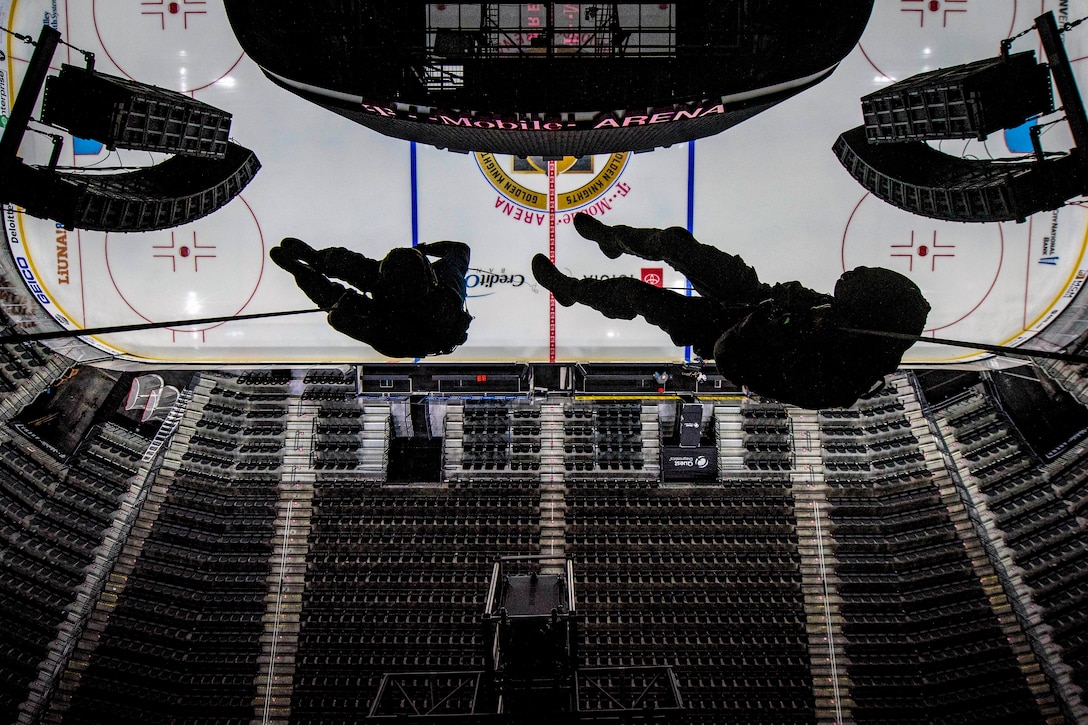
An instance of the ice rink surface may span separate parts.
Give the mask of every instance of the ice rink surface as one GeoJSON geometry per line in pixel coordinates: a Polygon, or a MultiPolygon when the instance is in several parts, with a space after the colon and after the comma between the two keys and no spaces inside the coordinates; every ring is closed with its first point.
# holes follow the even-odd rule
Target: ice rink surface
{"type": "MultiPolygon", "coordinates": [[[[36,37],[44,22],[57,28],[67,43],[95,53],[97,70],[184,92],[233,114],[232,139],[256,152],[264,167],[238,198],[206,218],[168,231],[121,234],[60,230],[55,223],[6,210],[5,226],[13,254],[23,259],[40,285],[45,308],[80,328],[310,308],[289,275],[268,261],[268,249],[290,235],[319,246],[347,246],[379,259],[392,247],[442,239],[466,241],[473,249],[468,308],[475,317],[468,342],[443,361],[534,361],[555,359],[575,361],[683,361],[686,352],[644,321],[610,321],[588,308],[558,308],[553,339],[549,324],[549,295],[531,279],[530,258],[548,250],[547,178],[537,164],[507,156],[451,153],[381,136],[279,89],[242,53],[218,0],[0,0],[7,28],[36,37]],[[515,182],[509,192],[497,178],[515,182]]],[[[556,263],[574,276],[633,275],[685,291],[686,281],[666,266],[632,258],[610,260],[576,234],[569,220],[581,209],[611,224],[690,227],[698,239],[744,257],[767,283],[795,280],[827,293],[843,270],[860,265],[889,267],[913,278],[933,305],[927,335],[995,344],[1018,344],[1045,327],[1068,303],[1087,274],[1085,207],[1076,203],[1016,223],[964,224],[914,217],[867,194],[838,163],[830,148],[840,133],[861,123],[860,96],[916,73],[998,55],[1000,41],[1029,27],[1038,14],[1053,9],[1060,23],[1088,15],[1088,0],[878,0],[863,39],[828,80],[717,136],[648,153],[608,155],[559,162],[556,263]]],[[[331,330],[320,313],[302,316],[110,335],[90,341],[129,359],[171,363],[342,363],[384,360],[372,349],[331,330]]],[[[147,152],[115,151],[67,141],[60,164],[78,167],[143,166],[158,160],[147,152]]],[[[6,116],[33,49],[6,34],[0,107],[6,116]]],[[[984,142],[944,141],[942,152],[982,159],[1015,156],[1001,133],[984,142]]],[[[907,354],[907,365],[968,360],[972,351],[921,342],[907,354]]],[[[1088,76],[1088,23],[1062,36],[1081,87],[1088,76]]],[[[27,163],[46,163],[52,146],[48,138],[29,133],[20,152],[27,163]]],[[[1073,144],[1064,123],[1056,123],[1041,137],[1048,151],[1066,150],[1073,144]]],[[[61,45],[53,63],[82,64],[80,53],[61,45]]],[[[1013,51],[1041,50],[1034,32],[1014,43],[1013,51]]]]}

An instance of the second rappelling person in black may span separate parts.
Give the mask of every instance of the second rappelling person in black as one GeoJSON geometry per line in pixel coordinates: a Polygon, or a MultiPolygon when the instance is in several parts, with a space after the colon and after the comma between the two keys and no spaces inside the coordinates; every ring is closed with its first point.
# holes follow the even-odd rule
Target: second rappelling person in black
{"type": "Polygon", "coordinates": [[[760,395],[805,408],[847,407],[880,383],[884,375],[894,372],[913,339],[895,339],[849,332],[857,329],[917,336],[923,331],[930,306],[916,285],[901,274],[882,268],[859,267],[844,273],[837,282],[833,296],[816,292],[795,281],[772,285],[760,282],[755,271],[739,257],[699,242],[683,228],[648,229],[606,225],[585,214],[577,214],[573,225],[583,237],[597,242],[605,255],[613,259],[625,254],[668,263],[689,279],[698,296],[687,296],[628,277],[604,279],[577,279],[564,275],[541,253],[533,257],[533,275],[564,306],[583,303],[611,318],[630,319],[640,315],[669,334],[675,345],[692,347],[697,355],[714,361],[723,377],[760,395]]]}

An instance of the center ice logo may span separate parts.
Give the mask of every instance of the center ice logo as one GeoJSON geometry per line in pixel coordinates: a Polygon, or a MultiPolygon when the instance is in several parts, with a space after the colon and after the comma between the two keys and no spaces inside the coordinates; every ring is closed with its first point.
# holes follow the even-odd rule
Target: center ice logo
{"type": "MultiPolygon", "coordinates": [[[[608,155],[575,157],[566,156],[556,162],[556,210],[559,223],[570,223],[575,212],[586,211],[600,217],[609,210],[617,199],[626,196],[631,188],[619,180],[632,154],[624,152],[608,155]]],[[[547,223],[548,209],[548,189],[547,162],[540,156],[519,157],[477,152],[476,161],[485,178],[497,193],[495,208],[510,217],[534,226],[543,226],[547,223]]]]}

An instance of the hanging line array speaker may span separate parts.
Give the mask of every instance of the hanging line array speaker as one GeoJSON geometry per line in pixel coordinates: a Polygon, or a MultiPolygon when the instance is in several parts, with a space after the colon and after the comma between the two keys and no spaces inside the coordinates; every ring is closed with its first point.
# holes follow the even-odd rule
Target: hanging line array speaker
{"type": "Polygon", "coordinates": [[[30,215],[53,220],[65,228],[123,232],[153,231],[178,226],[208,215],[231,201],[257,173],[261,165],[252,151],[229,141],[230,114],[176,92],[64,64],[58,76],[46,79],[60,35],[56,30],[44,24],[0,139],[0,200],[22,207],[30,215]],[[174,154],[163,162],[130,172],[99,174],[86,169],[81,173],[57,171],[58,136],[54,136],[54,153],[47,166],[30,167],[17,155],[43,85],[48,86],[42,105],[42,121],[67,129],[75,136],[98,140],[109,146],[174,154]]]}
{"type": "Polygon", "coordinates": [[[832,148],[841,163],[858,182],[877,197],[908,212],[932,218],[964,222],[1025,221],[1031,214],[1056,209],[1088,190],[1088,119],[1053,10],[1035,18],[1035,28],[1049,64],[1036,63],[1034,51],[1009,55],[1006,42],[999,57],[919,74],[862,98],[864,125],[841,134],[832,148]],[[994,131],[1020,126],[1026,121],[1054,111],[1054,89],[1058,93],[1075,145],[1067,153],[1047,155],[1039,141],[1038,125],[1031,130],[1035,154],[1029,158],[982,160],[952,157],[926,145],[936,139],[984,139],[994,131]]]}
{"type": "Polygon", "coordinates": [[[893,144],[868,144],[865,126],[859,126],[840,135],[833,148],[840,162],[861,185],[879,198],[909,212],[936,219],[965,222],[1022,221],[1032,214],[1061,206],[1068,199],[1083,193],[1086,188],[1086,172],[1082,151],[1074,149],[1068,156],[1040,161],[1004,162],[961,159],[938,151],[921,141],[905,141],[893,144]]]}
{"type": "Polygon", "coordinates": [[[867,141],[871,143],[890,143],[908,140],[965,139],[985,139],[990,133],[1019,126],[1030,118],[1055,111],[1049,68],[1036,62],[1033,50],[918,74],[863,97],[861,102],[867,141]]]}
{"type": "Polygon", "coordinates": [[[229,142],[224,157],[220,159],[177,155],[158,164],[129,172],[99,175],[60,172],[18,164],[10,169],[9,178],[5,180],[6,200],[19,205],[30,215],[55,220],[64,227],[117,232],[151,231],[179,226],[207,215],[227,204],[247,185],[261,167],[253,151],[229,142]]]}
{"type": "Polygon", "coordinates": [[[74,136],[100,141],[110,149],[117,148],[143,150],[222,159],[226,154],[232,115],[226,112],[177,92],[65,64],[59,74],[46,79],[41,116],[43,123],[64,128],[74,136]]]}

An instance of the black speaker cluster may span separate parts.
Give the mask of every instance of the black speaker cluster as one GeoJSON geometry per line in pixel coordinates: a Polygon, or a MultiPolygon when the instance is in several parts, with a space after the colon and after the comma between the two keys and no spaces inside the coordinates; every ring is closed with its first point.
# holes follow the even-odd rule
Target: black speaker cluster
{"type": "Polygon", "coordinates": [[[870,143],[896,143],[912,140],[931,140],[976,138],[980,140],[997,131],[1018,126],[1034,116],[1052,112],[1054,107],[1048,66],[1036,62],[1034,52],[1023,52],[918,74],[861,98],[866,140],[870,143]]]}
{"type": "Polygon", "coordinates": [[[180,93],[65,64],[59,74],[46,79],[41,118],[44,123],[66,129],[74,136],[100,141],[108,148],[136,149],[198,157],[222,158],[226,155],[232,115],[180,93]]]}
{"type": "Polygon", "coordinates": [[[95,72],[91,63],[85,68],[64,64],[57,75],[44,77],[60,35],[45,26],[30,64],[37,72],[28,73],[19,94],[25,99],[36,99],[44,81],[41,121],[78,137],[99,141],[111,150],[119,148],[173,154],[166,161],[132,171],[101,174],[84,171],[60,171],[55,168],[58,149],[48,167],[30,167],[17,157],[18,145],[30,117],[28,100],[0,139],[0,163],[4,171],[0,185],[1,200],[21,206],[30,215],[54,220],[65,227],[118,232],[150,231],[179,226],[212,213],[234,199],[261,167],[253,152],[230,141],[231,114],[177,92],[127,79],[95,72]]]}
{"type": "Polygon", "coordinates": [[[1032,214],[1060,206],[1083,186],[1083,165],[1078,157],[1070,156],[1055,160],[1006,163],[958,158],[938,151],[920,140],[880,145],[866,143],[865,127],[858,127],[840,135],[833,148],[841,163],[858,182],[875,196],[897,207],[920,216],[962,222],[1022,221],[1032,214]]]}
{"type": "MultiPolygon", "coordinates": [[[[954,157],[929,146],[928,141],[955,139],[986,139],[990,133],[1018,126],[1055,110],[1051,73],[1062,82],[1060,68],[1069,66],[1055,28],[1049,36],[1052,14],[1036,19],[1051,65],[1037,63],[1034,52],[1003,53],[998,57],[915,75],[861,98],[864,124],[841,134],[832,148],[841,163],[854,178],[872,194],[897,207],[921,216],[963,222],[1023,221],[1034,213],[1057,208],[1084,191],[1086,177],[1084,153],[1079,147],[1061,157],[1047,157],[1034,135],[1034,156],[1026,159],[982,160],[954,157]]],[[[1070,74],[1068,83],[1057,83],[1075,138],[1084,110],[1070,74]]]]}
{"type": "Polygon", "coordinates": [[[228,203],[247,185],[261,167],[253,152],[234,143],[228,143],[223,158],[212,161],[202,157],[174,156],[157,165],[125,173],[95,176],[59,173],[59,186],[73,189],[75,199],[71,217],[57,220],[77,228],[122,232],[154,230],[175,227],[210,214],[228,203]]]}

